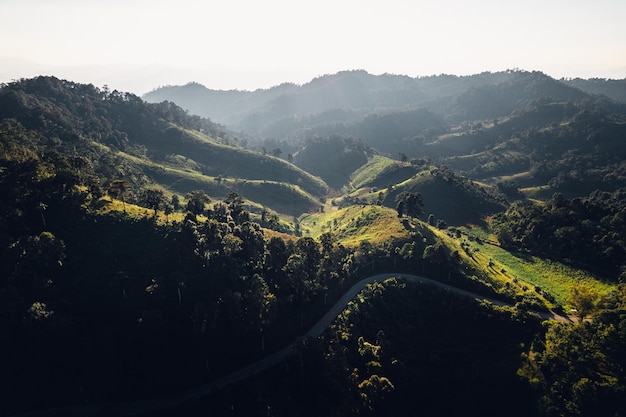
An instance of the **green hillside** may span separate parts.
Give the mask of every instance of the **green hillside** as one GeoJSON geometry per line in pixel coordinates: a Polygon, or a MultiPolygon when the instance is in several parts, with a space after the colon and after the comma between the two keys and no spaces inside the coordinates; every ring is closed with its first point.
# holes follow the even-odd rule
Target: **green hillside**
{"type": "Polygon", "coordinates": [[[337,136],[333,136],[323,139],[314,139],[306,141],[302,147],[294,157],[294,163],[306,171],[311,173],[324,179],[326,183],[335,188],[340,188],[348,183],[350,175],[368,161],[368,155],[373,152],[360,141],[351,137],[337,136]]]}
{"type": "Polygon", "coordinates": [[[421,168],[411,165],[405,164],[401,164],[390,158],[377,155],[373,155],[368,161],[352,174],[351,179],[351,184],[353,188],[372,187],[383,188],[403,181],[419,172],[421,168]]]}
{"type": "MultiPolygon", "coordinates": [[[[124,178],[137,193],[148,185],[160,185],[172,193],[185,194],[196,189],[203,189],[213,197],[224,198],[231,192],[237,192],[247,199],[246,189],[239,187],[238,181],[259,181],[285,185],[281,187],[293,196],[293,208],[281,203],[279,208],[287,214],[293,215],[317,206],[313,201],[326,193],[327,185],[321,180],[283,160],[235,146],[239,140],[221,127],[205,119],[190,115],[171,103],[147,104],[131,94],[99,90],[91,85],[83,85],[48,77],[40,77],[4,86],[0,91],[0,111],[5,141],[16,140],[17,144],[41,152],[54,151],[69,155],[94,169],[92,181],[103,187],[113,179],[124,178]],[[24,135],[28,137],[28,143],[19,142],[24,135]]],[[[272,206],[273,198],[263,198],[263,193],[255,192],[259,205],[272,206]]],[[[248,187],[249,193],[259,187],[248,187]]]]}
{"type": "Polygon", "coordinates": [[[425,219],[431,214],[438,220],[442,220],[451,225],[480,224],[486,216],[503,210],[505,206],[504,202],[488,190],[465,178],[459,176],[446,169],[442,169],[426,165],[419,166],[402,164],[389,164],[383,160],[377,159],[365,169],[355,174],[355,184],[362,184],[368,186],[349,194],[350,200],[366,201],[372,204],[379,203],[395,209],[398,195],[403,192],[416,192],[422,195],[424,202],[422,210],[425,219]],[[380,188],[372,187],[377,184],[380,188]]]}
{"type": "Polygon", "coordinates": [[[398,242],[405,242],[410,236],[410,229],[398,217],[396,211],[385,207],[375,206],[349,206],[349,207],[326,213],[317,213],[305,215],[300,218],[299,224],[301,232],[304,236],[310,236],[316,239],[325,233],[330,233],[337,242],[347,247],[356,247],[362,242],[367,242],[375,246],[386,244],[392,245],[398,242]]]}

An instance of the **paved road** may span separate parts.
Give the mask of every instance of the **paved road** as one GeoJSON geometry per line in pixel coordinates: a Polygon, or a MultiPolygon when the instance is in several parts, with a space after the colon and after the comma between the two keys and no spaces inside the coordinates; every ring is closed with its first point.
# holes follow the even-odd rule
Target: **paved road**
{"type": "MultiPolygon", "coordinates": [[[[94,416],[118,417],[139,415],[153,411],[170,408],[192,400],[201,398],[209,394],[212,390],[236,383],[272,367],[282,361],[295,352],[295,343],[294,343],[239,370],[212,382],[174,395],[130,402],[87,406],[82,406],[41,410],[18,415],[12,417],[64,417],[79,416],[83,417],[94,416]]],[[[408,281],[433,285],[451,292],[472,298],[489,301],[495,305],[510,306],[509,304],[482,296],[465,290],[444,284],[424,277],[404,274],[379,274],[362,280],[353,285],[327,312],[309,331],[304,334],[303,338],[320,336],[345,308],[350,301],[368,284],[394,277],[408,281]]],[[[572,322],[569,317],[560,316],[551,312],[534,312],[543,319],[572,322]]]]}

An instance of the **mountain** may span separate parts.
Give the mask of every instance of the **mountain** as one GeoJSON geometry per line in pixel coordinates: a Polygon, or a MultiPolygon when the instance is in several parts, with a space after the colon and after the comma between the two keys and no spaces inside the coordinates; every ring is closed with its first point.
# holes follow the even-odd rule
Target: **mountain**
{"type": "Polygon", "coordinates": [[[567,85],[538,72],[511,71],[463,76],[444,75],[414,78],[398,75],[387,74],[376,76],[363,71],[346,71],[335,74],[322,76],[300,86],[285,84],[269,89],[251,92],[210,90],[196,83],[178,87],[172,86],[160,88],[144,95],[144,99],[149,102],[172,101],[194,113],[225,124],[235,131],[243,131],[252,135],[262,133],[266,127],[285,117],[312,115],[334,109],[343,109],[361,112],[361,116],[374,113],[423,108],[428,109],[456,123],[466,120],[481,120],[508,115],[514,110],[541,98],[548,97],[563,100],[579,99],[587,95],[578,89],[567,85]]]}
{"type": "MultiPolygon", "coordinates": [[[[207,115],[213,108],[222,107],[221,115],[231,128],[242,133],[252,148],[281,146],[293,155],[310,139],[348,136],[359,140],[374,152],[394,158],[404,155],[409,158],[430,159],[470,178],[495,185],[504,181],[518,185],[527,196],[548,198],[555,190],[582,197],[595,189],[614,191],[620,184],[613,172],[624,172],[624,150],[623,131],[626,124],[626,106],[619,99],[624,82],[617,80],[556,80],[540,72],[515,71],[489,72],[468,76],[443,75],[417,78],[387,74],[375,76],[364,71],[347,71],[319,77],[301,86],[287,85],[251,92],[228,92],[210,91],[196,84],[156,90],[144,97],[148,100],[176,99],[181,106],[188,108],[192,103],[196,112],[207,115]],[[227,103],[234,95],[246,99],[238,102],[237,112],[226,115],[227,103]]],[[[310,170],[311,164],[300,167],[310,170]]]]}

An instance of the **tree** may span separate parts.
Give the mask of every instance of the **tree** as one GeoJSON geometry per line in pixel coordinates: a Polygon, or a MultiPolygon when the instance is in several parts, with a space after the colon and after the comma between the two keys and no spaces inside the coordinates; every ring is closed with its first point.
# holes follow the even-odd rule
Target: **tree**
{"type": "Polygon", "coordinates": [[[154,188],[146,188],[141,191],[140,196],[140,201],[145,207],[150,208],[154,210],[154,217],[156,217],[158,210],[167,203],[164,193],[162,190],[154,188]]]}
{"type": "Polygon", "coordinates": [[[406,205],[405,209],[407,213],[410,217],[418,217],[422,213],[421,209],[424,203],[421,194],[417,193],[409,193],[406,197],[406,205]]]}
{"type": "Polygon", "coordinates": [[[202,190],[196,190],[187,194],[186,197],[188,201],[187,206],[187,211],[191,212],[194,216],[194,217],[205,212],[205,205],[211,201],[208,195],[202,190]]]}
{"type": "Polygon", "coordinates": [[[426,261],[439,265],[444,264],[447,258],[445,250],[443,245],[439,242],[435,243],[436,244],[426,246],[423,252],[422,258],[426,261]]]}
{"type": "Polygon", "coordinates": [[[228,206],[232,217],[236,224],[241,224],[244,222],[249,220],[249,216],[247,212],[243,209],[243,198],[235,192],[230,192],[227,197],[224,201],[228,206]]]}
{"type": "Polygon", "coordinates": [[[175,194],[173,196],[172,194],[171,203],[172,209],[175,211],[177,211],[181,209],[181,205],[179,196],[175,194]]]}
{"type": "Polygon", "coordinates": [[[396,208],[398,215],[399,218],[403,217],[405,208],[405,203],[404,201],[400,199],[401,200],[397,200],[397,204],[396,208]]]}
{"type": "Polygon", "coordinates": [[[282,153],[282,150],[279,148],[275,148],[272,152],[272,154],[273,156],[278,158],[282,153]]]}
{"type": "Polygon", "coordinates": [[[397,204],[398,217],[402,217],[405,211],[408,216],[413,218],[417,217],[422,213],[423,199],[420,193],[408,192],[403,192],[398,195],[396,199],[397,204]]]}
{"type": "Polygon", "coordinates": [[[66,256],[65,251],[66,247],[64,241],[55,237],[51,232],[46,231],[34,236],[21,236],[18,241],[11,246],[11,251],[16,260],[13,272],[13,277],[17,280],[19,288],[29,297],[38,293],[54,281],[57,273],[62,266],[66,256]]]}
{"type": "Polygon", "coordinates": [[[117,199],[122,201],[123,207],[124,212],[126,212],[125,203],[125,199],[130,194],[131,186],[126,180],[118,179],[119,180],[114,180],[109,184],[108,193],[113,196],[117,199]]]}
{"type": "Polygon", "coordinates": [[[169,215],[173,213],[173,207],[171,204],[167,203],[166,203],[164,207],[164,211],[166,218],[166,223],[170,222],[169,221],[169,215]]]}
{"type": "Polygon", "coordinates": [[[220,223],[229,223],[232,219],[230,210],[226,204],[220,201],[214,204],[212,213],[211,214],[214,219],[220,223]]]}
{"type": "Polygon", "coordinates": [[[547,416],[622,416],[626,406],[624,391],[626,356],[626,334],[623,330],[625,316],[620,312],[615,310],[601,312],[592,321],[573,326],[567,323],[549,322],[544,336],[533,343],[528,352],[522,355],[522,365],[517,374],[524,377],[541,392],[540,406],[547,416]]]}
{"type": "Polygon", "coordinates": [[[329,232],[325,232],[327,233],[323,233],[319,238],[319,240],[322,250],[322,252],[325,256],[330,254],[332,251],[334,243],[333,235],[329,232]]]}
{"type": "Polygon", "coordinates": [[[566,301],[574,307],[577,315],[581,321],[594,310],[598,295],[590,286],[580,283],[572,287],[566,301]]]}

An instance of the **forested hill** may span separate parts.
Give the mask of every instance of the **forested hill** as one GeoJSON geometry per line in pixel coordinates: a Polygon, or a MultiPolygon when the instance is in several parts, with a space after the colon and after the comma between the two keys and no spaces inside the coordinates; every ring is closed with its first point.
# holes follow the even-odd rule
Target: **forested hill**
{"type": "MultiPolygon", "coordinates": [[[[315,204],[314,197],[325,193],[327,187],[322,181],[281,159],[243,149],[238,138],[221,126],[207,119],[191,115],[170,101],[151,105],[135,95],[48,77],[38,77],[3,85],[0,89],[0,118],[5,146],[23,147],[40,154],[54,152],[70,157],[77,164],[87,165],[93,169],[94,181],[101,185],[117,178],[124,178],[137,191],[148,185],[158,184],[173,192],[183,194],[201,188],[213,195],[222,197],[241,187],[234,180],[264,181],[267,187],[281,188],[286,195],[290,195],[297,210],[305,210],[315,204]]],[[[271,207],[272,202],[262,197],[271,193],[258,190],[259,186],[249,186],[247,191],[261,197],[260,203],[271,207]]]]}
{"type": "Polygon", "coordinates": [[[575,78],[571,79],[561,80],[566,84],[592,94],[603,95],[621,103],[626,103],[626,79],[618,80],[596,78],[588,79],[575,78]]]}

